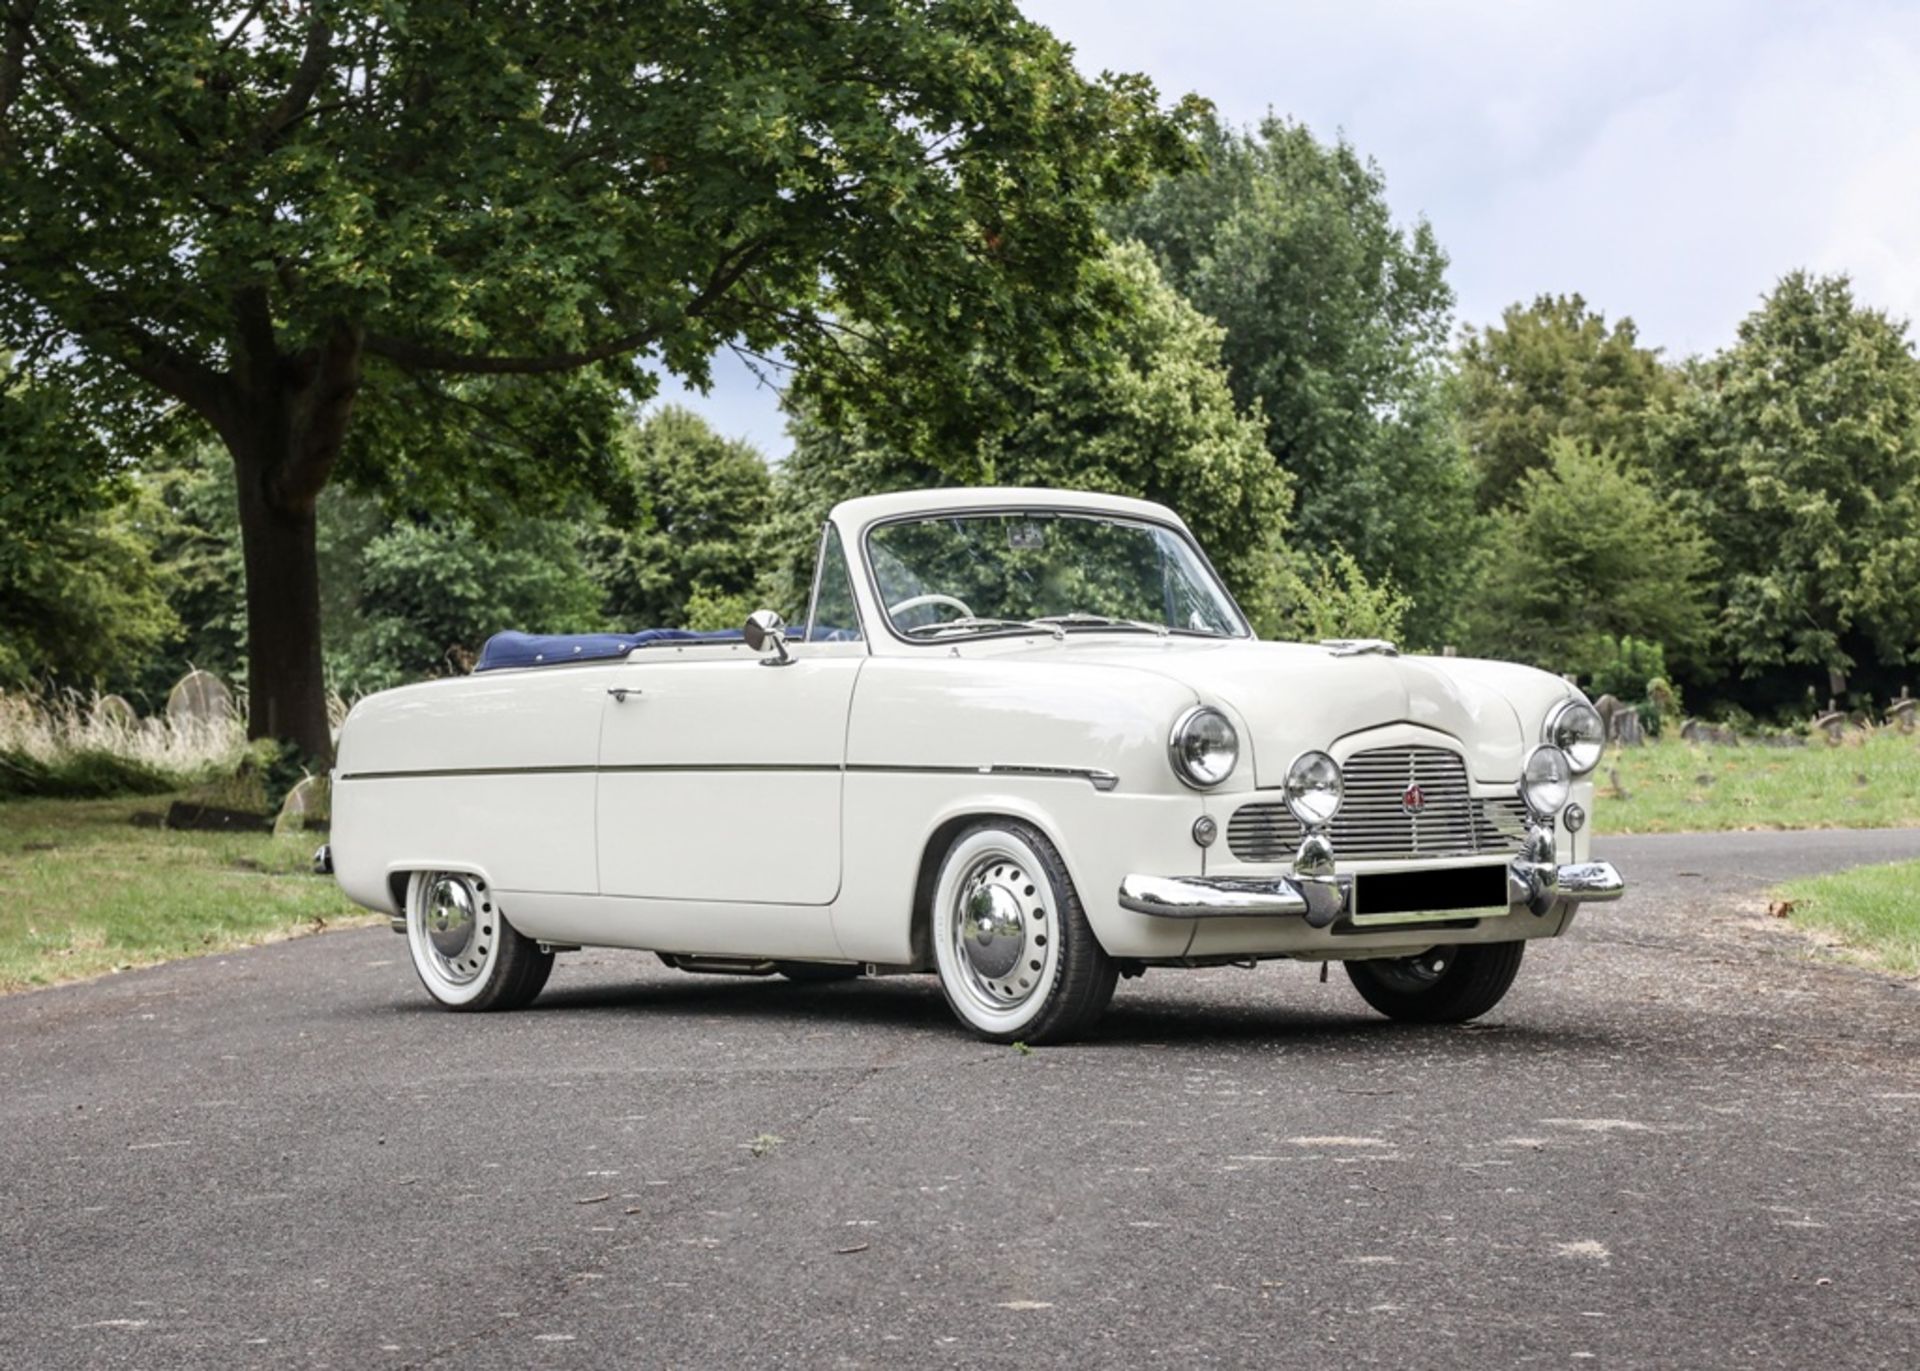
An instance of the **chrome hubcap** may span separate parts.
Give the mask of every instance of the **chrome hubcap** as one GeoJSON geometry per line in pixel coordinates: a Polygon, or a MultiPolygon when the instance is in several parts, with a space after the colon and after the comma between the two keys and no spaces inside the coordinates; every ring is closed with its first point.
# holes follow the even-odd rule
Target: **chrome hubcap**
{"type": "Polygon", "coordinates": [[[493,934],[491,905],[474,886],[469,876],[448,874],[435,877],[426,895],[422,919],[427,945],[439,972],[452,983],[467,983],[482,973],[493,934]]]}
{"type": "Polygon", "coordinates": [[[1012,858],[997,854],[978,859],[958,885],[952,922],[955,960],[963,972],[970,991],[989,1007],[1003,1009],[1022,1004],[1040,989],[1046,958],[1049,920],[1042,879],[1012,858]]]}

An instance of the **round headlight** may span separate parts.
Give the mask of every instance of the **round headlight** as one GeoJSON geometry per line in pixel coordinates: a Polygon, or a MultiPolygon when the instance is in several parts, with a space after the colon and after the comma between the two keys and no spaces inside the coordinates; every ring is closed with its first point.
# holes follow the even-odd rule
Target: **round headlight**
{"type": "Polygon", "coordinates": [[[1183,782],[1199,788],[1210,788],[1226,780],[1235,768],[1238,758],[1238,737],[1230,721],[1218,709],[1202,706],[1186,711],[1175,724],[1170,739],[1170,755],[1174,770],[1183,782]]]}
{"type": "Polygon", "coordinates": [[[1526,758],[1519,790],[1522,798],[1534,815],[1555,816],[1569,801],[1573,776],[1568,756],[1556,746],[1545,744],[1535,748],[1526,758]]]}
{"type": "Polygon", "coordinates": [[[1289,768],[1285,783],[1285,803],[1303,826],[1311,828],[1329,823],[1340,809],[1344,793],[1344,781],[1340,767],[1329,754],[1319,751],[1309,751],[1296,758],[1289,768]]]}
{"type": "Polygon", "coordinates": [[[1576,775],[1583,775],[1593,770],[1601,758],[1605,741],[1605,727],[1597,711],[1583,700],[1569,700],[1548,715],[1543,739],[1565,753],[1576,775]]]}

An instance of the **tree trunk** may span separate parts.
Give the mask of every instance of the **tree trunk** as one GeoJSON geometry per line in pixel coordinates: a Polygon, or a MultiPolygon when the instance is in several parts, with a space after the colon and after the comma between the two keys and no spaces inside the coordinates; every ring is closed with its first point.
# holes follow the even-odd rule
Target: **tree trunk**
{"type": "Polygon", "coordinates": [[[322,654],[315,509],[342,447],[360,382],[361,334],[344,325],[301,354],[286,356],[276,350],[263,296],[242,292],[236,299],[242,341],[234,374],[213,417],[234,461],[245,570],[248,628],[249,737],[276,739],[296,745],[316,768],[330,763],[332,752],[322,654]]]}
{"type": "Polygon", "coordinates": [[[325,765],[333,755],[323,666],[314,502],[277,499],[272,476],[281,464],[265,454],[236,451],[234,457],[245,571],[248,637],[249,738],[274,738],[295,744],[316,765],[325,765]]]}

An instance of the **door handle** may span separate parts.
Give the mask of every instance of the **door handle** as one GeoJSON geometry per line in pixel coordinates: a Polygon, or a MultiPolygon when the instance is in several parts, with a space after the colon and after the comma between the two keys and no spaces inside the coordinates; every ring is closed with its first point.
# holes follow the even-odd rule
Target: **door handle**
{"type": "Polygon", "coordinates": [[[624,703],[629,695],[638,695],[642,693],[638,687],[616,686],[607,688],[607,694],[613,697],[615,703],[624,703]]]}

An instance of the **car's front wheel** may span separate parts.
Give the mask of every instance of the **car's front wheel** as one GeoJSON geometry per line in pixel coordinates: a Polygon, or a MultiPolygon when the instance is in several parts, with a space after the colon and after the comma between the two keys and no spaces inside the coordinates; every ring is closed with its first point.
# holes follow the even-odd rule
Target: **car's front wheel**
{"type": "Polygon", "coordinates": [[[1431,1024],[1465,1022],[1488,1012],[1503,998],[1514,981],[1522,961],[1524,941],[1434,947],[1415,957],[1349,961],[1343,964],[1355,988],[1373,1008],[1395,1020],[1431,1024]]]}
{"type": "Polygon", "coordinates": [[[1055,1043],[1085,1031],[1108,1006],[1117,980],[1117,968],[1096,940],[1064,864],[1050,841],[1034,827],[1014,819],[977,822],[960,832],[946,852],[934,891],[930,925],[936,964],[944,994],[958,1019],[977,1034],[995,1042],[1055,1043]]]}
{"type": "Polygon", "coordinates": [[[468,872],[424,871],[414,873],[409,881],[406,909],[407,939],[414,969],[425,989],[441,1006],[458,1012],[523,1008],[539,994],[551,971],[554,957],[511,926],[500,910],[485,880],[468,872]]]}

